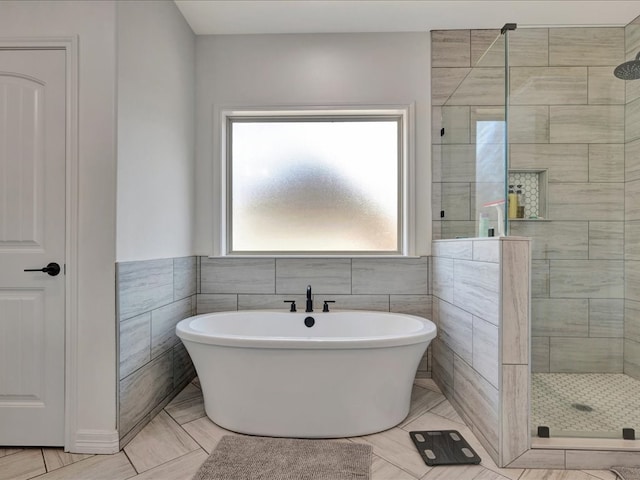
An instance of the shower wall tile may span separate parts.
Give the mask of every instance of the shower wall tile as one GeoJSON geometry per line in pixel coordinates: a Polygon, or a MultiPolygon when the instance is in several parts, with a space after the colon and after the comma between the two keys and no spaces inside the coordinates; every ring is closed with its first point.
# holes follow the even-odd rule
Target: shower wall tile
{"type": "Polygon", "coordinates": [[[585,337],[589,336],[589,299],[573,299],[561,298],[559,299],[535,299],[532,304],[532,330],[531,334],[536,337],[544,337],[548,336],[561,337],[585,337]]]}
{"type": "Polygon", "coordinates": [[[510,226],[512,235],[532,238],[532,256],[534,260],[557,259],[587,259],[589,254],[589,223],[585,221],[580,222],[572,221],[570,222],[512,222],[510,226]]]}
{"type": "Polygon", "coordinates": [[[624,335],[624,299],[589,299],[589,337],[601,337],[622,338],[624,335]]]}
{"type": "Polygon", "coordinates": [[[510,463],[528,450],[530,441],[529,416],[530,409],[529,388],[529,365],[502,365],[502,371],[503,387],[500,393],[502,410],[501,461],[503,465],[510,463]]]}
{"type": "MultiPolygon", "coordinates": [[[[549,297],[550,279],[550,262],[547,260],[532,260],[532,265],[531,294],[532,298],[545,298],[549,297]]],[[[536,242],[532,242],[533,245],[536,242]]]]}
{"type": "Polygon", "coordinates": [[[274,309],[285,310],[290,308],[288,303],[285,303],[285,300],[295,300],[298,311],[305,311],[306,294],[296,295],[288,294],[274,295],[252,294],[239,294],[237,310],[251,310],[274,309]]]}
{"type": "Polygon", "coordinates": [[[640,221],[627,221],[625,224],[625,261],[640,261],[640,221]]]}
{"type": "Polygon", "coordinates": [[[432,295],[390,295],[389,302],[389,311],[399,313],[414,315],[429,319],[432,318],[432,295]]]}
{"type": "Polygon", "coordinates": [[[520,66],[549,66],[549,29],[545,28],[521,28],[509,33],[509,65],[513,67],[520,66]]]}
{"type": "Polygon", "coordinates": [[[568,106],[549,106],[549,143],[624,143],[625,108],[623,105],[584,105],[568,106]]]}
{"type": "Polygon", "coordinates": [[[446,103],[450,105],[500,105],[504,103],[504,68],[500,67],[485,68],[480,67],[471,69],[468,75],[452,93],[446,103]]]}
{"type": "Polygon", "coordinates": [[[549,64],[553,66],[583,65],[600,66],[616,65],[624,61],[624,29],[620,27],[585,28],[549,28],[549,64]]]}
{"type": "Polygon", "coordinates": [[[504,145],[504,118],[505,110],[503,105],[491,106],[472,106],[470,108],[470,142],[478,144],[491,144],[504,145]],[[479,122],[491,122],[481,131],[485,133],[478,134],[478,126],[479,122]]]}
{"type": "Polygon", "coordinates": [[[440,107],[433,107],[432,112],[432,144],[468,144],[470,137],[470,107],[466,106],[444,106],[440,107]],[[441,131],[444,127],[444,136],[441,135],[441,131]]]}
{"type": "MultiPolygon", "coordinates": [[[[489,240],[480,240],[478,241],[473,241],[473,260],[476,261],[496,263],[500,263],[500,251],[501,243],[489,240]]],[[[457,256],[457,258],[462,258],[461,256],[457,256]]]]}
{"type": "Polygon", "coordinates": [[[611,74],[615,66],[612,65],[603,67],[588,67],[588,104],[625,104],[625,87],[624,83],[611,74]]]}
{"type": "Polygon", "coordinates": [[[624,210],[625,219],[627,222],[640,220],[640,180],[635,180],[625,182],[624,197],[625,201],[624,210]]]}
{"type": "Polygon", "coordinates": [[[592,260],[576,261],[557,260],[550,263],[550,291],[551,297],[560,298],[624,298],[623,261],[592,260]]]}
{"type": "Polygon", "coordinates": [[[478,317],[473,317],[472,332],[470,336],[472,343],[472,368],[492,384],[495,388],[499,388],[499,368],[500,362],[499,339],[499,330],[497,326],[485,321],[478,317]]]}
{"type": "Polygon", "coordinates": [[[586,104],[588,99],[587,84],[587,78],[588,72],[586,67],[510,67],[510,105],[545,105],[586,104]]]}
{"type": "Polygon", "coordinates": [[[178,322],[195,314],[191,297],[186,298],[159,308],[151,312],[151,357],[154,358],[174,346],[179,340],[175,333],[175,328],[178,322]]]}
{"type": "Polygon", "coordinates": [[[510,144],[510,168],[514,170],[527,169],[548,170],[548,182],[589,182],[589,152],[588,145],[580,144],[548,144],[538,143],[536,144],[510,144]]]}
{"type": "Polygon", "coordinates": [[[453,280],[454,270],[453,259],[440,257],[433,257],[432,263],[433,267],[433,295],[452,304],[453,301],[453,280]]]}
{"type": "Polygon", "coordinates": [[[539,106],[513,106],[510,110],[509,133],[509,141],[511,144],[518,143],[549,143],[549,107],[545,105],[539,106]]]}
{"type": "Polygon", "coordinates": [[[594,182],[625,182],[625,146],[622,144],[593,144],[589,146],[589,181],[594,182]]]}
{"type": "Polygon", "coordinates": [[[589,259],[605,259],[622,260],[624,249],[624,222],[589,222],[589,259]]]}
{"type": "Polygon", "coordinates": [[[499,391],[480,375],[458,356],[454,356],[454,399],[473,423],[475,427],[479,429],[490,444],[496,451],[499,447],[499,419],[498,415],[500,398],[499,391]]]}
{"type": "Polygon", "coordinates": [[[433,235],[436,235],[435,229],[441,224],[440,218],[441,204],[442,188],[442,183],[433,183],[431,191],[431,202],[433,230],[434,230],[433,235]]]}
{"type": "Polygon", "coordinates": [[[438,325],[439,329],[438,336],[457,355],[464,359],[467,363],[471,364],[473,359],[472,354],[473,315],[445,301],[439,301],[438,325]]]}
{"type": "Polygon", "coordinates": [[[240,293],[271,294],[275,293],[275,259],[215,258],[201,257],[201,293],[220,293],[225,294],[240,293]]]}
{"type": "Polygon", "coordinates": [[[624,141],[629,142],[640,139],[640,98],[638,98],[626,104],[625,114],[624,135],[624,141]]]}
{"type": "Polygon", "coordinates": [[[629,339],[624,339],[624,373],[640,381],[640,343],[634,341],[629,339]]]}
{"type": "Polygon", "coordinates": [[[636,301],[640,301],[640,262],[630,261],[626,261],[627,265],[625,271],[625,293],[624,298],[630,300],[636,301]]]}
{"type": "Polygon", "coordinates": [[[497,264],[459,260],[454,260],[453,293],[453,298],[456,305],[462,305],[471,313],[497,325],[499,321],[499,313],[500,309],[499,300],[500,268],[497,264]]]}
{"type": "Polygon", "coordinates": [[[431,49],[432,59],[431,61],[432,67],[470,67],[471,41],[470,30],[444,30],[442,31],[431,31],[431,49]]]}
{"type": "Polygon", "coordinates": [[[615,338],[571,338],[551,337],[550,342],[550,368],[552,372],[567,373],[622,373],[623,365],[623,340],[615,338]]]}
{"type": "Polygon", "coordinates": [[[527,364],[530,356],[529,349],[529,330],[530,294],[529,275],[531,262],[530,255],[530,242],[526,240],[507,240],[501,241],[502,251],[502,277],[501,281],[502,291],[501,297],[502,355],[502,362],[512,364],[527,364]]]}
{"type": "Polygon", "coordinates": [[[307,285],[311,285],[314,293],[335,294],[351,294],[351,259],[294,259],[278,258],[276,262],[276,294],[295,294],[304,293],[307,285]]]}
{"type": "Polygon", "coordinates": [[[120,418],[119,431],[121,439],[157,405],[173,390],[173,350],[170,350],[120,381],[120,418]]]}
{"type": "Polygon", "coordinates": [[[473,257],[473,242],[469,240],[449,240],[451,241],[438,242],[434,242],[432,246],[432,253],[433,257],[443,257],[463,259],[471,260],[473,257]]]}
{"type": "Polygon", "coordinates": [[[132,317],[172,302],[174,297],[174,286],[173,259],[167,259],[117,263],[117,272],[119,315],[120,320],[132,317]]]}
{"type": "Polygon", "coordinates": [[[197,314],[201,314],[228,311],[234,311],[238,309],[237,300],[237,294],[199,294],[197,297],[197,314]]]}
{"type": "Polygon", "coordinates": [[[196,294],[197,287],[196,283],[197,273],[197,258],[193,256],[189,257],[173,258],[174,276],[174,301],[182,299],[196,294]]]}
{"type": "MultiPolygon", "coordinates": [[[[390,302],[389,295],[314,295],[314,311],[322,311],[324,300],[336,302],[329,305],[330,311],[337,310],[366,310],[387,312],[390,311],[390,302]]],[[[298,305],[300,311],[304,311],[304,302],[298,305]]],[[[401,297],[411,297],[403,295],[401,297]]]]}
{"type": "Polygon", "coordinates": [[[471,195],[469,183],[442,183],[441,186],[442,195],[441,200],[441,209],[445,212],[443,220],[471,220],[471,195]]]}
{"type": "Polygon", "coordinates": [[[553,220],[576,221],[582,220],[587,221],[624,221],[624,200],[622,184],[610,183],[559,184],[555,183],[548,186],[549,216],[553,220]]]}
{"type": "Polygon", "coordinates": [[[441,161],[439,166],[434,165],[434,181],[449,182],[474,182],[476,177],[476,145],[442,145],[440,148],[440,157],[441,161]]]}
{"type": "Polygon", "coordinates": [[[143,365],[149,362],[151,358],[150,355],[151,347],[150,343],[151,333],[151,316],[149,312],[137,316],[123,321],[119,323],[119,336],[120,344],[119,349],[120,353],[119,360],[119,379],[124,378],[143,365]]]}
{"type": "Polygon", "coordinates": [[[640,342],[640,302],[627,299],[626,298],[624,306],[625,310],[624,317],[625,322],[624,327],[624,337],[629,340],[632,340],[636,342],[640,342]]]}
{"type": "Polygon", "coordinates": [[[626,181],[640,180],[640,140],[634,140],[626,143],[624,147],[624,155],[625,177],[626,181]]]}
{"type": "Polygon", "coordinates": [[[473,238],[476,234],[476,224],[475,220],[461,221],[452,221],[442,222],[442,237],[447,239],[454,238],[473,238]]]}
{"type": "Polygon", "coordinates": [[[476,67],[504,67],[505,62],[504,45],[504,38],[499,29],[488,29],[486,30],[471,30],[471,66],[476,67]]]}
{"type": "Polygon", "coordinates": [[[428,257],[419,258],[379,259],[362,259],[356,258],[352,259],[352,294],[428,294],[428,257]]]}
{"type": "Polygon", "coordinates": [[[532,351],[532,356],[531,360],[532,370],[533,373],[548,373],[550,370],[550,341],[549,337],[539,337],[533,336],[531,345],[532,351]]]}
{"type": "Polygon", "coordinates": [[[449,104],[450,97],[453,93],[467,76],[471,70],[471,68],[431,68],[431,91],[432,105],[444,105],[445,103],[449,104]]]}
{"type": "MultiPolygon", "coordinates": [[[[627,103],[631,102],[639,98],[640,98],[640,82],[626,82],[626,92],[625,99],[627,103]]],[[[619,80],[620,82],[624,82],[623,80],[619,80]]]]}

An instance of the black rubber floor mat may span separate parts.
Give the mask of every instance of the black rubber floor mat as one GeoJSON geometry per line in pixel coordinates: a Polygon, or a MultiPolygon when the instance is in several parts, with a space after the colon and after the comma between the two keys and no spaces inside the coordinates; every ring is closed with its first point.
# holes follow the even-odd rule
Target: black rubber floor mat
{"type": "Polygon", "coordinates": [[[440,431],[413,431],[409,432],[412,439],[424,461],[429,466],[450,465],[479,464],[482,460],[458,431],[454,430],[442,430],[440,431]]]}

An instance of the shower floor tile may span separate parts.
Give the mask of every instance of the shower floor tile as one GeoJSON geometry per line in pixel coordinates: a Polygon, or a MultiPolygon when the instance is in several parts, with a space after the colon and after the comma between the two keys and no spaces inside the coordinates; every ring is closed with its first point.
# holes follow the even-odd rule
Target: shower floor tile
{"type": "Polygon", "coordinates": [[[640,409],[637,402],[640,397],[640,381],[623,374],[583,374],[561,373],[534,373],[532,377],[532,394],[533,429],[537,431],[537,426],[546,426],[551,429],[552,435],[583,436],[591,434],[621,437],[623,428],[634,428],[640,435],[640,409]]]}

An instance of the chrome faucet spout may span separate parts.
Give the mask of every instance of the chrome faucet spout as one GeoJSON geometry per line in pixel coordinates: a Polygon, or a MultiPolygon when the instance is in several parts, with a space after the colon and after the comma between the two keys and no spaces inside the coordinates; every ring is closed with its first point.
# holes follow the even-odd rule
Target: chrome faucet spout
{"type": "Polygon", "coordinates": [[[306,296],[306,307],[305,312],[312,312],[313,310],[312,290],[311,285],[307,285],[306,296]]]}

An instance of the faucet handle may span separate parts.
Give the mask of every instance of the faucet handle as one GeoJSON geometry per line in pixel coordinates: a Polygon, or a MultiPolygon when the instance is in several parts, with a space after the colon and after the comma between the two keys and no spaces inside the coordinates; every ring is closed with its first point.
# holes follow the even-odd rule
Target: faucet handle
{"type": "Polygon", "coordinates": [[[335,301],[326,301],[325,299],[322,312],[329,312],[329,303],[335,303],[335,301]]]}
{"type": "Polygon", "coordinates": [[[284,303],[291,303],[290,310],[290,312],[295,312],[297,311],[296,306],[295,300],[285,300],[284,303]]]}

